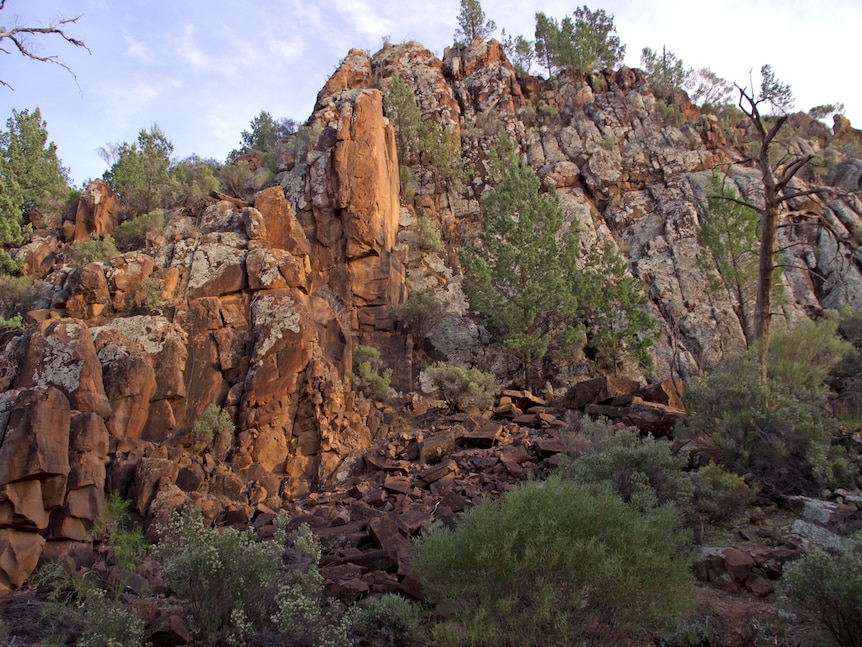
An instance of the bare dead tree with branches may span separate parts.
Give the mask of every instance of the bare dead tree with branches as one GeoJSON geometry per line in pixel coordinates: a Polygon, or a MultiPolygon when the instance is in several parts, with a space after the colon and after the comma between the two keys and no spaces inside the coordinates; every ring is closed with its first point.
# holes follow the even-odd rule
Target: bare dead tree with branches
{"type": "MultiPolygon", "coordinates": [[[[77,81],[77,77],[68,65],[59,60],[58,55],[40,55],[33,42],[33,37],[55,35],[73,46],[85,49],[88,53],[92,53],[84,42],[69,35],[66,30],[68,26],[77,23],[81,16],[80,15],[73,18],[61,18],[44,27],[26,26],[17,25],[11,28],[0,27],[0,52],[10,55],[17,51],[21,56],[35,61],[55,64],[64,69],[77,81]],[[5,41],[11,41],[10,46],[5,41]]],[[[9,83],[0,78],[0,85],[13,89],[9,83]]],[[[6,0],[0,0],[0,11],[5,9],[6,0]]]]}
{"type": "Polygon", "coordinates": [[[758,91],[753,82],[747,87],[736,85],[739,95],[738,105],[756,131],[759,148],[752,159],[761,173],[763,185],[763,203],[759,205],[746,200],[730,198],[735,202],[757,210],[760,215],[760,238],[758,262],[757,292],[753,320],[753,340],[762,340],[762,364],[765,373],[775,282],[776,256],[776,242],[779,223],[785,219],[816,220],[819,225],[827,228],[840,244],[849,242],[816,214],[788,209],[789,202],[798,198],[815,195],[849,195],[829,187],[818,187],[807,189],[796,189],[789,185],[801,170],[814,159],[813,155],[787,151],[777,160],[770,154],[777,135],[788,119],[793,100],[790,87],[776,79],[769,65],[761,67],[762,82],[758,91]],[[760,107],[768,104],[776,114],[763,114],[760,107]]]}

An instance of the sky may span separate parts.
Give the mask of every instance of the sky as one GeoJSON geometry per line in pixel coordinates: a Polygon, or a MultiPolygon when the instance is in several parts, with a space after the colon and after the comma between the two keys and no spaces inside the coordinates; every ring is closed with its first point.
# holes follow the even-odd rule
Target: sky
{"type": "MultiPolygon", "coordinates": [[[[76,80],[59,66],[25,60],[14,52],[0,55],[0,78],[15,89],[0,87],[0,129],[13,111],[39,108],[75,187],[102,174],[108,167],[96,151],[110,142],[134,142],[139,131],[157,123],[174,145],[174,155],[179,159],[193,154],[222,160],[240,143],[240,133],[261,110],[303,121],[311,114],[317,93],[351,47],[376,52],[387,35],[393,43],[416,40],[441,57],[457,29],[458,0],[149,0],[7,0],[0,16],[0,26],[44,26],[60,18],[81,18],[66,31],[88,45],[91,54],[51,36],[31,40],[40,56],[55,55],[75,72],[76,80]]],[[[862,0],[692,0],[605,0],[588,4],[613,15],[620,41],[627,46],[625,64],[638,67],[642,47],[667,48],[692,68],[708,67],[724,79],[745,85],[764,63],[770,63],[778,79],[792,87],[798,110],[841,101],[853,126],[862,127],[862,87],[855,75],[862,18],[862,0]]],[[[537,10],[559,20],[570,14],[578,4],[556,0],[482,0],[481,7],[500,29],[532,39],[537,10]]],[[[9,41],[0,41],[0,48],[9,49],[9,41]]]]}

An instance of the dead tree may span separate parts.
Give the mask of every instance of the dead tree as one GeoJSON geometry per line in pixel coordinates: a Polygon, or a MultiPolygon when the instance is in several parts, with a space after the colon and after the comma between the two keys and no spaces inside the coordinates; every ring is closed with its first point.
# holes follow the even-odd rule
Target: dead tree
{"type": "MultiPolygon", "coordinates": [[[[16,51],[24,57],[35,61],[55,64],[66,70],[77,82],[77,78],[72,69],[55,55],[40,55],[33,43],[33,36],[55,35],[73,46],[82,48],[91,53],[88,47],[84,42],[69,35],[65,30],[69,25],[77,23],[81,16],[80,15],[73,18],[61,18],[49,25],[43,27],[25,26],[17,26],[10,28],[0,27],[0,52],[11,55],[16,51]],[[5,41],[12,42],[10,46],[5,41]]],[[[8,82],[0,79],[0,85],[14,89],[8,82]]],[[[0,0],[0,12],[5,8],[6,0],[0,0]]]]}

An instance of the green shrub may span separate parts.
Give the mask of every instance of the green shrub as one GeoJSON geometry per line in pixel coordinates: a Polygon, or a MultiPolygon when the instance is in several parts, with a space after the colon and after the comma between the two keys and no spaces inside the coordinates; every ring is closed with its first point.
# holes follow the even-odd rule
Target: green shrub
{"type": "Polygon", "coordinates": [[[669,126],[680,127],[684,122],[684,115],[679,106],[674,103],[669,104],[662,100],[657,100],[655,104],[655,110],[658,122],[662,126],[669,126]]]}
{"type": "Polygon", "coordinates": [[[656,632],[676,626],[691,597],[691,553],[686,533],[681,531],[679,515],[671,505],[640,511],[627,504],[606,485],[590,486],[553,476],[546,481],[523,483],[496,503],[488,500],[466,512],[461,525],[453,532],[439,526],[419,542],[416,566],[428,600],[450,610],[463,629],[460,636],[450,636],[455,644],[524,647],[561,644],[610,645],[623,636],[643,644],[656,632]]]}
{"type": "Polygon", "coordinates": [[[425,371],[433,384],[439,391],[442,398],[452,411],[486,410],[492,405],[497,386],[496,379],[492,374],[483,372],[474,368],[465,368],[446,364],[442,362],[437,362],[425,371]]]}
{"type": "Polygon", "coordinates": [[[740,476],[726,471],[721,466],[714,463],[710,463],[696,471],[691,476],[694,486],[694,503],[697,510],[708,515],[710,523],[719,523],[728,519],[741,510],[753,500],[755,494],[740,476]]]}
{"type": "Polygon", "coordinates": [[[127,220],[115,227],[114,236],[117,244],[125,249],[140,248],[144,246],[146,239],[147,233],[154,234],[160,233],[164,230],[165,219],[163,210],[158,210],[127,220]]]}
{"type": "Polygon", "coordinates": [[[425,339],[433,328],[442,321],[445,311],[444,305],[431,289],[411,291],[405,303],[396,310],[396,315],[405,327],[412,333],[415,345],[425,339]]]}
{"type": "Polygon", "coordinates": [[[256,542],[252,528],[242,532],[232,528],[219,529],[205,526],[200,510],[190,509],[172,513],[166,526],[160,526],[158,530],[161,540],[154,550],[154,555],[161,563],[165,581],[175,594],[188,600],[198,628],[209,644],[226,638],[230,630],[232,616],[254,619],[262,616],[266,610],[266,602],[277,586],[281,567],[281,558],[285,548],[282,534],[282,541],[256,542]]]}
{"type": "Polygon", "coordinates": [[[154,275],[143,279],[136,285],[134,296],[134,301],[136,306],[151,312],[156,311],[163,307],[164,303],[164,299],[161,292],[161,286],[159,281],[154,275]]]}
{"type": "Polygon", "coordinates": [[[89,533],[89,540],[95,540],[109,549],[107,553],[99,551],[103,563],[84,574],[73,572],[65,562],[45,562],[33,577],[31,583],[39,589],[48,590],[46,607],[42,610],[49,627],[55,638],[65,644],[72,627],[79,626],[81,633],[76,644],[90,647],[131,646],[143,645],[145,623],[126,603],[124,595],[132,573],[137,569],[147,545],[139,528],[129,529],[128,502],[110,495],[105,511],[96,521],[89,533]],[[116,569],[108,569],[108,556],[113,559],[116,569]]]}
{"type": "Polygon", "coordinates": [[[687,465],[686,454],[674,455],[669,442],[655,439],[650,436],[641,438],[637,429],[612,430],[605,425],[605,431],[594,435],[584,453],[563,469],[563,476],[584,483],[609,483],[617,494],[627,502],[635,503],[636,507],[643,509],[669,503],[687,504],[691,499],[693,487],[687,474],[683,471],[687,465]]]}
{"type": "Polygon", "coordinates": [[[0,316],[0,331],[7,330],[23,330],[25,326],[24,325],[23,318],[21,314],[7,318],[0,316]]]}
{"type": "Polygon", "coordinates": [[[358,611],[354,619],[354,627],[363,633],[373,644],[388,647],[421,647],[427,644],[427,636],[421,620],[421,611],[415,604],[398,595],[386,594],[380,598],[370,600],[367,607],[358,611]]]}
{"type": "Polygon", "coordinates": [[[441,233],[440,224],[435,220],[427,216],[420,216],[417,222],[416,229],[416,239],[419,248],[431,252],[441,253],[445,248],[441,233]]]}
{"type": "Polygon", "coordinates": [[[35,306],[40,288],[45,283],[36,280],[30,276],[15,276],[0,274],[0,316],[12,319],[21,314],[31,310],[35,306]]]}
{"type": "Polygon", "coordinates": [[[196,420],[192,428],[192,438],[195,442],[199,442],[211,445],[215,435],[219,433],[227,433],[232,435],[235,430],[235,426],[228,413],[214,404],[210,404],[198,420],[196,420]]]}
{"type": "Polygon", "coordinates": [[[104,546],[109,547],[115,563],[120,570],[129,571],[137,567],[148,546],[140,526],[131,527],[129,517],[129,510],[130,502],[110,493],[107,499],[105,510],[97,519],[89,532],[89,539],[100,542],[104,546]]]}
{"type": "Polygon", "coordinates": [[[753,473],[767,492],[783,494],[812,492],[834,480],[841,470],[840,458],[830,451],[830,431],[835,422],[827,413],[827,390],[823,381],[849,349],[849,344],[836,338],[834,321],[805,322],[793,330],[776,327],[770,341],[768,360],[768,379],[764,381],[757,345],[741,356],[728,359],[707,376],[691,381],[686,390],[686,415],[678,421],[677,432],[683,438],[701,437],[719,456],[722,464],[738,474],[753,473]]]}
{"type": "Polygon", "coordinates": [[[391,389],[390,385],[392,372],[392,368],[382,369],[381,358],[379,350],[373,347],[359,344],[354,348],[353,359],[353,376],[356,389],[373,399],[383,402],[388,401],[391,396],[391,389]]]}
{"type": "Polygon", "coordinates": [[[247,161],[241,160],[234,163],[223,166],[218,172],[217,177],[224,189],[233,196],[240,197],[253,176],[252,172],[247,161]]]}
{"type": "Polygon", "coordinates": [[[604,138],[598,141],[597,143],[599,147],[607,151],[610,151],[614,149],[616,145],[616,143],[613,139],[609,138],[604,138]]]}
{"type": "Polygon", "coordinates": [[[210,193],[220,188],[219,180],[215,176],[215,172],[218,168],[218,164],[212,161],[202,160],[195,155],[180,162],[170,169],[170,174],[174,182],[170,198],[171,204],[195,209],[201,207],[210,193]]]}
{"type": "Polygon", "coordinates": [[[120,255],[119,251],[112,236],[108,235],[102,239],[92,234],[88,239],[81,241],[75,241],[71,246],[72,258],[78,265],[82,265],[92,262],[104,263],[113,259],[120,255]]]}
{"type": "Polygon", "coordinates": [[[790,394],[804,401],[815,402],[822,402],[827,392],[826,381],[832,371],[851,350],[851,344],[837,336],[837,322],[827,319],[821,319],[816,321],[804,320],[790,330],[784,326],[774,327],[769,339],[768,372],[770,379],[779,381],[786,387],[790,394]]]}
{"type": "Polygon", "coordinates": [[[862,534],[856,534],[855,543],[846,545],[835,558],[819,548],[814,548],[795,562],[785,565],[782,580],[784,591],[790,600],[813,618],[822,630],[821,645],[832,644],[841,647],[862,647],[862,534]]]}

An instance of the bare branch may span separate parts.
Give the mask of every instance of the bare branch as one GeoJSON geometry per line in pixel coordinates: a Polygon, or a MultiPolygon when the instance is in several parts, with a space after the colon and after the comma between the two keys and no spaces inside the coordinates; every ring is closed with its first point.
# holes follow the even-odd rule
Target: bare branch
{"type": "MultiPolygon", "coordinates": [[[[0,42],[7,39],[13,43],[19,54],[34,61],[50,63],[57,65],[67,71],[74,78],[77,85],[77,78],[71,67],[59,60],[57,55],[40,55],[29,41],[30,37],[40,35],[55,35],[59,36],[68,43],[76,47],[82,48],[92,55],[92,52],[83,41],[73,37],[66,32],[66,27],[77,22],[81,17],[80,15],[73,18],[63,18],[45,27],[35,27],[17,26],[11,29],[0,29],[0,42]]],[[[0,80],[0,85],[14,89],[8,82],[0,80]]],[[[0,52],[7,54],[13,53],[8,49],[0,47],[0,52]]],[[[4,8],[5,0],[0,0],[0,11],[4,8]]]]}

